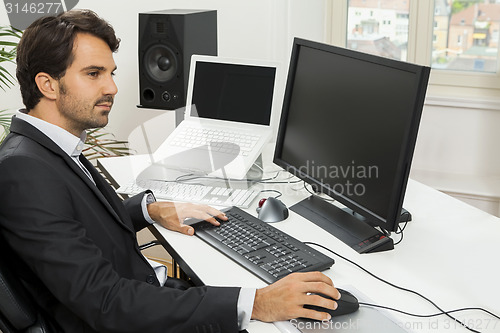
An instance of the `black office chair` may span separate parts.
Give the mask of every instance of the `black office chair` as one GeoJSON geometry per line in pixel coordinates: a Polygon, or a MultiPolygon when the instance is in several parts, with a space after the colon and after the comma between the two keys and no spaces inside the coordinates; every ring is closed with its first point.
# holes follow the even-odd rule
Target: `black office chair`
{"type": "Polygon", "coordinates": [[[8,268],[4,258],[5,252],[0,255],[0,331],[3,333],[51,333],[56,332],[49,323],[43,316],[40,310],[19,280],[8,268]]]}

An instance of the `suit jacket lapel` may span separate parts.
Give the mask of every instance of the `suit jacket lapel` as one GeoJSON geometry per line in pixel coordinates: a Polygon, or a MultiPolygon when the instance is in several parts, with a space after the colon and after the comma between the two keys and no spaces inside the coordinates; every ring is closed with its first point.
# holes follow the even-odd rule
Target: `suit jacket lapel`
{"type": "Polygon", "coordinates": [[[106,207],[115,220],[133,233],[133,229],[125,223],[126,219],[123,212],[124,208],[119,205],[117,197],[110,194],[111,188],[105,181],[90,162],[83,155],[80,160],[91,174],[96,184],[94,184],[79,166],[56,144],[41,132],[30,124],[18,119],[13,116],[10,131],[30,138],[61,157],[66,163],[82,180],[92,191],[106,207]],[[99,184],[99,188],[95,185],[99,184]]]}

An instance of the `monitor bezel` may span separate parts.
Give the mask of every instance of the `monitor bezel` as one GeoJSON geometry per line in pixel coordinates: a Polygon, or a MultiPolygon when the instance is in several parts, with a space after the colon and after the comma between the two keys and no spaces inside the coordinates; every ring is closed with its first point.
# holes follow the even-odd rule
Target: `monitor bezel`
{"type": "Polygon", "coordinates": [[[287,171],[308,183],[317,186],[323,192],[355,212],[366,218],[369,222],[389,232],[397,230],[401,217],[401,213],[408,180],[422,112],[430,71],[429,67],[412,64],[326,44],[299,38],[294,38],[286,85],[273,162],[287,171]],[[333,53],[367,62],[372,62],[378,65],[386,66],[414,73],[418,79],[417,86],[412,99],[415,101],[411,119],[406,126],[404,137],[406,139],[402,143],[397,165],[397,172],[386,217],[380,216],[368,208],[360,205],[352,199],[334,191],[320,181],[304,173],[302,169],[292,165],[281,158],[282,154],[287,122],[292,96],[296,70],[301,47],[313,48],[321,51],[333,53]]]}

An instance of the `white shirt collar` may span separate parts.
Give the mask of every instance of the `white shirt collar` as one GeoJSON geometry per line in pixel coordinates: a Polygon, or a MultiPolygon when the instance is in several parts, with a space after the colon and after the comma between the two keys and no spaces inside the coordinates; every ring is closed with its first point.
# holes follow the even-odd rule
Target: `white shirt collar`
{"type": "Polygon", "coordinates": [[[39,130],[53,141],[67,154],[72,157],[78,157],[82,152],[87,135],[84,130],[79,137],[77,137],[60,127],[40,119],[27,114],[25,108],[16,113],[17,118],[27,122],[39,130]]]}

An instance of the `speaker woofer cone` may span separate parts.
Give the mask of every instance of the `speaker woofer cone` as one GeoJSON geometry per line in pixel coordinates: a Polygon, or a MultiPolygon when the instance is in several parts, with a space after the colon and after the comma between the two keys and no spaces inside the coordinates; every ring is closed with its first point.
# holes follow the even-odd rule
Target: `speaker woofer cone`
{"type": "Polygon", "coordinates": [[[152,45],[146,52],[144,56],[144,67],[146,70],[146,74],[152,79],[157,82],[164,83],[169,81],[174,78],[177,73],[178,69],[178,63],[177,59],[176,54],[172,49],[165,45],[152,45]]]}

